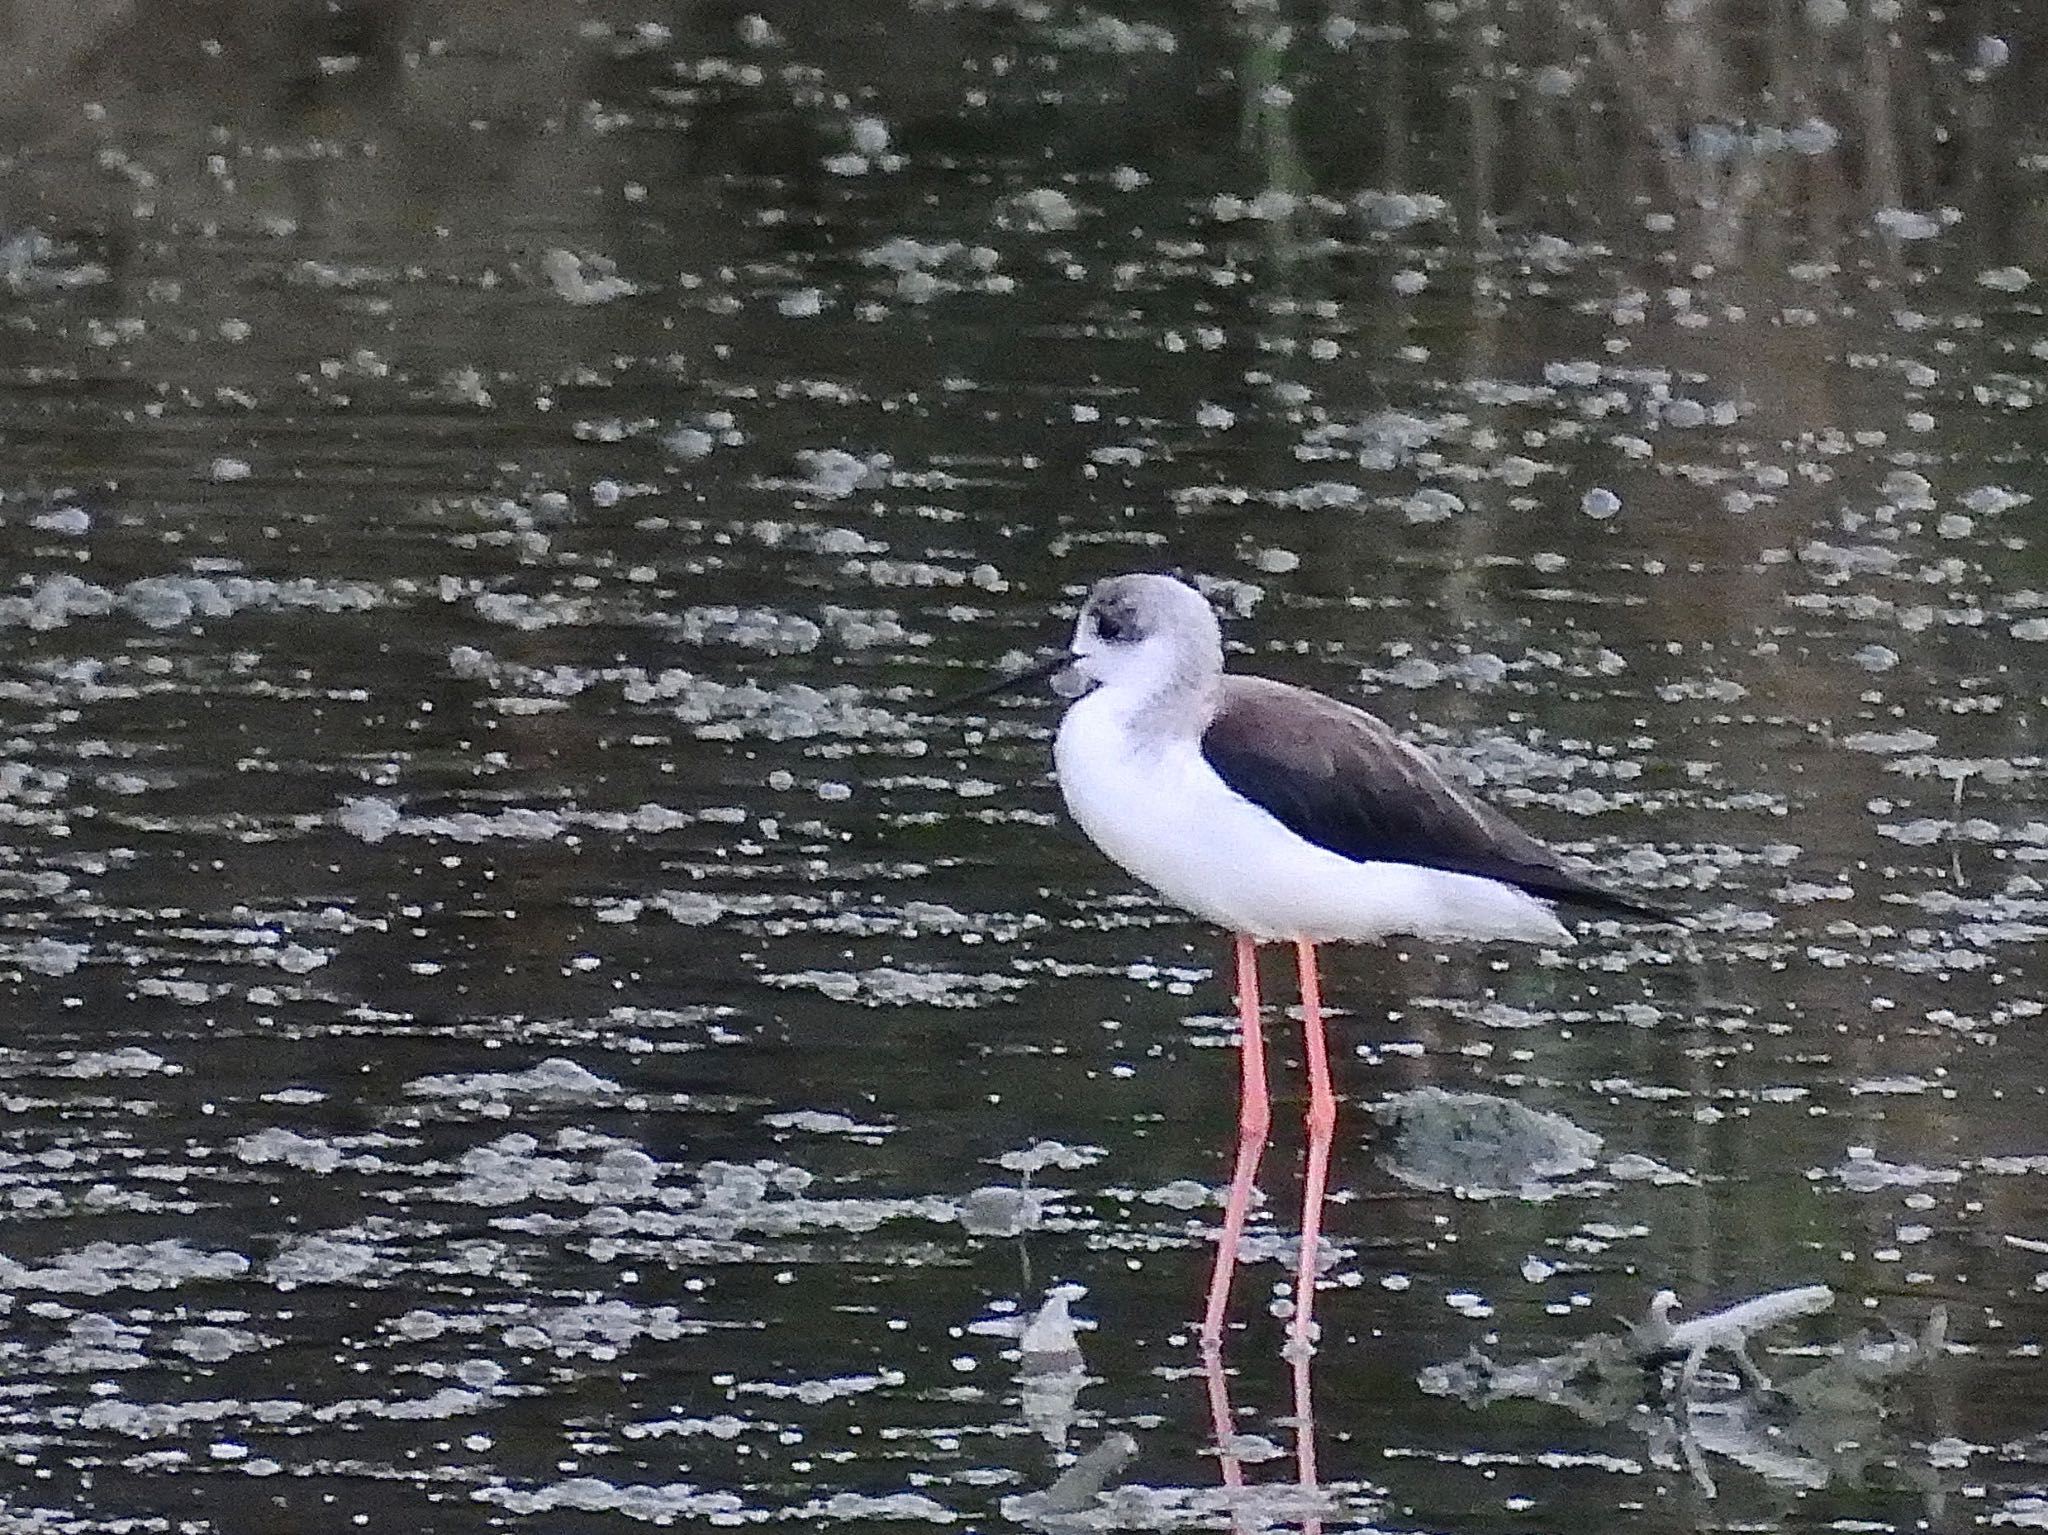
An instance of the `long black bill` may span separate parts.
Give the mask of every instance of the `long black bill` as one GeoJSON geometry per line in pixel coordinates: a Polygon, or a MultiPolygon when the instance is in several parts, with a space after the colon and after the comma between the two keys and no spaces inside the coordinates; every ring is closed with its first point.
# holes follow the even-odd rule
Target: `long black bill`
{"type": "Polygon", "coordinates": [[[1070,652],[1061,652],[1040,663],[1015,673],[999,677],[967,693],[933,704],[933,712],[950,713],[970,704],[1044,681],[1073,663],[1075,658],[1070,652]]]}

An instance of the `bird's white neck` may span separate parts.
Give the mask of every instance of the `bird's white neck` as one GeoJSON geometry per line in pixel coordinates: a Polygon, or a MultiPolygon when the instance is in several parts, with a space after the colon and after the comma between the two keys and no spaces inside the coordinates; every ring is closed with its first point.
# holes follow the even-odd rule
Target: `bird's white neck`
{"type": "Polygon", "coordinates": [[[1165,671],[1157,676],[1126,675],[1097,686],[1076,705],[1134,735],[1158,741],[1199,739],[1213,718],[1220,700],[1221,677],[1218,673],[1190,674],[1184,671],[1165,671]]]}

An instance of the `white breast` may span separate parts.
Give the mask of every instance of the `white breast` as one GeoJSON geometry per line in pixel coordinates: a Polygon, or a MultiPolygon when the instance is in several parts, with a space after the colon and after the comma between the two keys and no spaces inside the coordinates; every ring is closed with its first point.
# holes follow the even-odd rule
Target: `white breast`
{"type": "Polygon", "coordinates": [[[1224,927],[1265,939],[1374,940],[1401,933],[1431,939],[1493,939],[1569,943],[1572,937],[1546,904],[1500,881],[1401,864],[1352,861],[1303,839],[1224,784],[1202,756],[1195,737],[1134,732],[1106,689],[1080,699],[1067,711],[1055,743],[1055,760],[1063,797],[1082,830],[1114,861],[1174,903],[1224,927]]]}

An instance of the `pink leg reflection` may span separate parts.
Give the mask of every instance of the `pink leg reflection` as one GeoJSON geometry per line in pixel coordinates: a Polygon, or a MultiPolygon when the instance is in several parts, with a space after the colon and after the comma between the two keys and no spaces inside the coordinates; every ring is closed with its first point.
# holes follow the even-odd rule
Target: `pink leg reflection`
{"type": "Polygon", "coordinates": [[[1261,1029],[1256,943],[1247,935],[1237,935],[1235,945],[1241,1043],[1240,1047],[1241,1081],[1236,1158],[1200,1336],[1205,1358],[1219,1351],[1236,1258],[1261,1157],[1270,1129],[1271,1114],[1261,1029]]]}
{"type": "MultiPolygon", "coordinates": [[[[1322,1535],[1323,1521],[1319,1510],[1320,1500],[1312,1391],[1313,1354],[1302,1353],[1291,1361],[1292,1409],[1296,1438],[1296,1462],[1303,1507],[1300,1528],[1304,1535],[1322,1535]]],[[[1203,1349],[1202,1362],[1211,1426],[1219,1457],[1222,1486],[1231,1494],[1239,1494],[1245,1487],[1244,1463],[1235,1450],[1237,1431],[1221,1349],[1203,1349]]],[[[1243,1535],[1247,1529],[1245,1509],[1234,1495],[1229,1509],[1233,1535],[1243,1535]]],[[[1259,1517],[1258,1528],[1271,1528],[1267,1517],[1259,1517]]]]}
{"type": "Polygon", "coordinates": [[[1301,1240],[1294,1313],[1290,1329],[1289,1352],[1298,1365],[1315,1344],[1313,1310],[1323,1208],[1337,1109],[1329,1068],[1315,944],[1303,940],[1296,945],[1298,973],[1310,1091],[1306,1120],[1307,1151],[1301,1222],[1301,1240]]]}

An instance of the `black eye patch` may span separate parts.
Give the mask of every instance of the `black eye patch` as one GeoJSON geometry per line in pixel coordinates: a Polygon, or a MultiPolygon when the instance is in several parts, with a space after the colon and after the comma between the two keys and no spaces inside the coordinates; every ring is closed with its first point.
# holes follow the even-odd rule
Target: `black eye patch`
{"type": "Polygon", "coordinates": [[[1094,621],[1097,633],[1107,643],[1119,643],[1136,637],[1136,627],[1132,622],[1109,609],[1097,610],[1094,621]]]}

